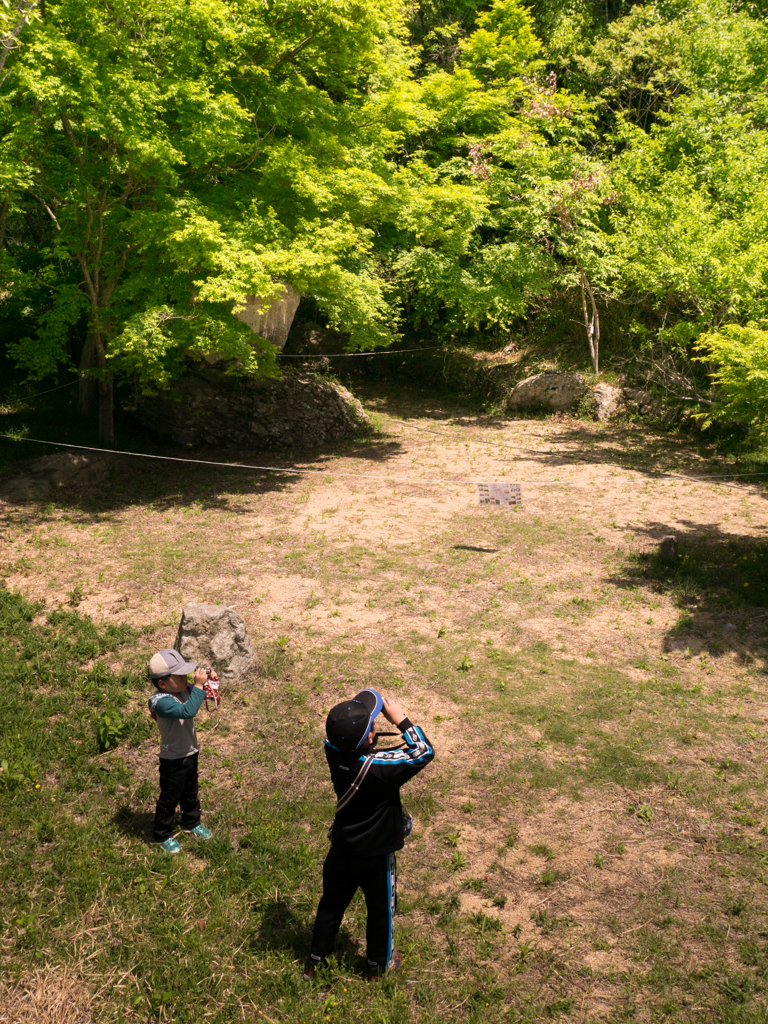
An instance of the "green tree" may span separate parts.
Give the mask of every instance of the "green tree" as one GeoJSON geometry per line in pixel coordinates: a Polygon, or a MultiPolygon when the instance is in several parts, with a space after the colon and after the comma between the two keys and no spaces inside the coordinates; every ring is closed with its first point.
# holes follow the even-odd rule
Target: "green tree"
{"type": "Polygon", "coordinates": [[[413,187],[386,158],[409,111],[393,97],[393,87],[407,76],[400,5],[394,0],[323,0],[309,7],[296,0],[192,0],[98,0],[89,4],[66,0],[48,5],[44,19],[29,28],[27,45],[16,53],[3,92],[2,151],[19,153],[29,177],[8,181],[4,201],[18,211],[11,248],[28,263],[24,285],[49,295],[35,332],[12,349],[18,361],[39,378],[70,358],[67,346],[72,324],[84,314],[89,324],[80,369],[98,381],[100,438],[112,439],[112,376],[132,375],[140,387],[167,383],[191,353],[218,352],[241,361],[243,372],[274,372],[274,349],[258,341],[232,314],[233,307],[254,291],[267,300],[280,294],[283,280],[315,296],[332,321],[349,330],[353,348],[389,343],[394,316],[373,250],[375,224],[397,216],[405,192],[413,187]],[[30,237],[26,221],[41,209],[48,219],[44,238],[30,237]]]}
{"type": "Polygon", "coordinates": [[[409,135],[406,143],[411,171],[429,169],[434,186],[445,195],[453,194],[459,219],[451,233],[441,233],[438,225],[392,238],[395,269],[407,297],[412,322],[440,334],[456,337],[481,327],[504,327],[524,312],[533,297],[548,289],[552,258],[538,242],[539,210],[530,200],[547,140],[539,130],[537,100],[542,67],[538,59],[541,44],[533,32],[531,18],[518,0],[497,0],[477,16],[474,29],[458,41],[455,65],[431,71],[419,80],[415,93],[418,131],[409,135]]]}

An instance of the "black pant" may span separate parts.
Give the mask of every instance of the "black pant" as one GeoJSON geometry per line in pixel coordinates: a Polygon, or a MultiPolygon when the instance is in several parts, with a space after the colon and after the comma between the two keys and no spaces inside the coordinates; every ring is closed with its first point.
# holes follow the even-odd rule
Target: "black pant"
{"type": "Polygon", "coordinates": [[[368,965],[385,969],[393,955],[393,918],[396,906],[396,861],[394,852],[367,858],[340,853],[331,848],[325,860],[323,868],[323,892],[318,909],[314,928],[311,951],[312,959],[323,959],[333,952],[334,944],[344,913],[358,888],[364,892],[368,916],[366,933],[368,965]]]}
{"type": "Polygon", "coordinates": [[[153,835],[153,840],[161,843],[172,836],[176,810],[179,805],[182,812],[182,827],[188,830],[193,828],[200,823],[201,815],[198,781],[198,753],[178,759],[159,758],[160,794],[156,806],[153,835]]]}

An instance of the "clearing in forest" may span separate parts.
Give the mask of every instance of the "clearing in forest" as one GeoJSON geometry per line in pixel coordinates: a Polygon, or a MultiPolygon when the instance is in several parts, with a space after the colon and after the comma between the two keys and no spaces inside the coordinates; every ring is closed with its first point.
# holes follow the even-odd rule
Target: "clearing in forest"
{"type": "Polygon", "coordinates": [[[381,427],[374,436],[293,460],[228,452],[203,457],[322,468],[323,475],[300,477],[128,461],[106,493],[3,509],[0,673],[5,707],[1,744],[3,800],[0,954],[7,1020],[55,1020],[68,1000],[72,1020],[333,1022],[594,1021],[756,1022],[765,1020],[768,930],[765,742],[768,587],[765,489],[746,480],[692,481],[659,474],[712,475],[725,470],[698,438],[563,418],[506,420],[478,414],[434,395],[377,387],[361,395],[381,427]],[[367,986],[354,971],[364,938],[362,900],[356,897],[340,936],[337,973],[323,985],[301,982],[333,803],[320,741],[327,708],[365,684],[395,696],[435,743],[437,761],[402,792],[417,827],[399,858],[400,894],[397,943],[406,965],[379,986],[367,986]],[[172,645],[182,604],[192,600],[231,603],[244,617],[260,657],[250,685],[225,691],[221,713],[199,719],[204,820],[217,837],[171,861],[146,844],[156,790],[156,736],[146,712],[145,660],[153,650],[172,645]],[[422,480],[524,481],[522,509],[480,508],[472,486],[422,480]],[[654,552],[667,532],[680,542],[676,564],[664,566],[654,552]]]}

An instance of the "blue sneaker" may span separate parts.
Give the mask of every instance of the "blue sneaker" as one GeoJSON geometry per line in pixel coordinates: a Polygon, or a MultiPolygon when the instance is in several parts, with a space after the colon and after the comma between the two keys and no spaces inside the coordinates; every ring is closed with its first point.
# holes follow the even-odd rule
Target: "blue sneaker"
{"type": "Polygon", "coordinates": [[[179,843],[176,839],[171,837],[159,844],[161,849],[165,852],[173,855],[181,853],[181,847],[179,843]]]}
{"type": "Polygon", "coordinates": [[[200,840],[207,840],[212,838],[212,832],[208,830],[205,826],[201,823],[188,831],[189,834],[200,840]]]}

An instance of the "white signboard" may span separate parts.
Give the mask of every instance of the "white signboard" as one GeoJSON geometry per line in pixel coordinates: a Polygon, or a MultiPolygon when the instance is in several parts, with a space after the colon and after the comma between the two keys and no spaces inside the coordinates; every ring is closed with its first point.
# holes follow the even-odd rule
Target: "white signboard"
{"type": "Polygon", "coordinates": [[[477,486],[480,505],[508,506],[522,505],[522,485],[517,483],[492,482],[488,483],[478,483],[477,486]]]}

